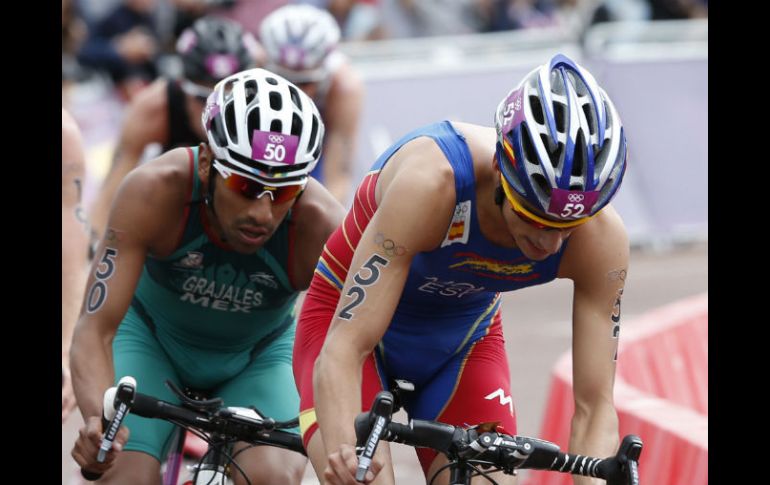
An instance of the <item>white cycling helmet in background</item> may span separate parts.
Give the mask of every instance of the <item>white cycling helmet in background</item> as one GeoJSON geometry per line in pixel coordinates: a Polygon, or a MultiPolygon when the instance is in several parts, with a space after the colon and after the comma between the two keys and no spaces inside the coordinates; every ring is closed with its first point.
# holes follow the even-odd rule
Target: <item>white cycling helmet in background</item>
{"type": "Polygon", "coordinates": [[[270,185],[279,186],[296,184],[305,180],[320,158],[324,133],[324,126],[315,103],[296,86],[285,79],[265,69],[256,68],[234,74],[220,81],[209,98],[201,118],[214,158],[229,169],[270,185]]]}
{"type": "Polygon", "coordinates": [[[325,63],[330,53],[334,51],[340,39],[340,29],[334,17],[328,12],[309,5],[288,5],[272,11],[262,22],[260,28],[260,39],[267,53],[268,59],[267,68],[296,83],[320,82],[330,73],[325,63]]]}

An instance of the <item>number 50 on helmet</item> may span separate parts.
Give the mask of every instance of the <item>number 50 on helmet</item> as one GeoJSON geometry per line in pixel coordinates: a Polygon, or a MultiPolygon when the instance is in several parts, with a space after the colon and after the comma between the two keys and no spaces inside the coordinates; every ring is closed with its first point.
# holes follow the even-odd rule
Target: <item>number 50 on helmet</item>
{"type": "Polygon", "coordinates": [[[267,70],[256,68],[234,74],[217,83],[202,114],[202,122],[215,158],[232,170],[273,186],[293,185],[303,181],[314,168],[321,155],[324,127],[317,108],[311,99],[297,87],[285,79],[267,70]]]}

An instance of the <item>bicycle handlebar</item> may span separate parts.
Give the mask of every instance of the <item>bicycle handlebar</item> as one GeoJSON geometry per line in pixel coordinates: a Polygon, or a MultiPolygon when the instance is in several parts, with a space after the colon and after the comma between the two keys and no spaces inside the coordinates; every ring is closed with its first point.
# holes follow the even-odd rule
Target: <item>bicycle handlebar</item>
{"type": "MultiPolygon", "coordinates": [[[[642,447],[642,440],[636,435],[625,436],[616,455],[608,458],[598,458],[560,452],[559,445],[543,440],[522,436],[513,436],[493,431],[483,431],[478,428],[463,428],[439,422],[420,420],[410,420],[408,425],[391,422],[389,414],[382,414],[383,407],[378,405],[383,400],[394,399],[388,391],[378,393],[370,412],[361,414],[356,418],[355,426],[359,449],[366,444],[359,454],[363,456],[371,448],[373,452],[379,440],[402,443],[409,446],[429,448],[447,455],[451,460],[474,461],[485,466],[493,466],[510,475],[517,469],[539,469],[606,479],[608,485],[638,485],[638,462],[642,447]],[[383,423],[378,431],[373,425],[379,418],[383,423]]],[[[371,455],[367,462],[360,459],[356,477],[359,482],[363,479],[371,461],[371,455]]]]}
{"type": "MultiPolygon", "coordinates": [[[[136,381],[128,376],[121,379],[117,387],[113,387],[105,391],[104,404],[103,429],[107,430],[103,439],[97,461],[102,462],[104,458],[101,450],[105,449],[104,454],[111,449],[114,438],[125,416],[130,412],[141,417],[160,419],[172,422],[187,429],[191,428],[204,432],[213,433],[249,443],[274,446],[291,450],[306,455],[300,436],[283,430],[295,427],[297,423],[296,419],[280,422],[262,416],[255,410],[250,408],[217,406],[210,409],[195,409],[167,402],[148,395],[136,392],[136,381]]],[[[81,469],[82,476],[89,481],[98,480],[102,475],[81,469]]]]}

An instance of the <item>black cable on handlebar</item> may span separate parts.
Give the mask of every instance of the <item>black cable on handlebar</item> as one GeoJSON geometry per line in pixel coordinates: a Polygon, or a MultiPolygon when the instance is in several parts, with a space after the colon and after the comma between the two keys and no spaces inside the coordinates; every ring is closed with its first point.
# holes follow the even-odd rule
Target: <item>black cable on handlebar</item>
{"type": "MultiPolygon", "coordinates": [[[[475,464],[494,466],[494,464],[490,462],[473,460],[464,461],[462,465],[457,460],[453,460],[442,466],[436,471],[430,479],[428,485],[432,485],[438,477],[441,472],[454,466],[460,466],[465,466],[473,471],[478,475],[482,476],[486,479],[493,485],[499,485],[488,473],[483,471],[475,466],[475,464]]],[[[492,471],[498,471],[497,469],[492,471]]]]}

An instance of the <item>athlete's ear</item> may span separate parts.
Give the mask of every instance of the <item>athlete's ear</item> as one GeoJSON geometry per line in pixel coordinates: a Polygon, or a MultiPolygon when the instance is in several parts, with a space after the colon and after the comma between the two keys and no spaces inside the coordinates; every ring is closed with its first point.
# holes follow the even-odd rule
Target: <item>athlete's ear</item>
{"type": "Polygon", "coordinates": [[[199,177],[203,180],[208,180],[209,171],[211,167],[212,157],[213,159],[213,154],[207,143],[202,142],[199,145],[198,171],[199,177]]]}

